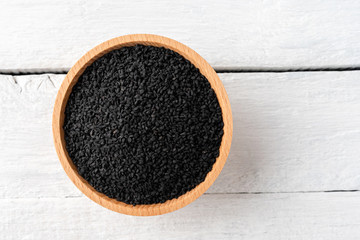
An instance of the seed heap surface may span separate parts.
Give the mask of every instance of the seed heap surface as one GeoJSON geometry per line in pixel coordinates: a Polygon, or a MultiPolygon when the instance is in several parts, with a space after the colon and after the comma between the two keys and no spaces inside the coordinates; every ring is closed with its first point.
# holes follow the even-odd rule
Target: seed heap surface
{"type": "Polygon", "coordinates": [[[218,156],[223,133],[223,122],[221,110],[215,93],[208,81],[194,65],[177,53],[168,49],[150,46],[137,45],[132,47],[125,47],[110,52],[98,59],[84,71],[73,88],[67,103],[65,111],[64,131],[67,150],[80,175],[98,191],[110,197],[131,205],[162,203],[173,198],[177,198],[200,184],[211,170],[218,156]]]}

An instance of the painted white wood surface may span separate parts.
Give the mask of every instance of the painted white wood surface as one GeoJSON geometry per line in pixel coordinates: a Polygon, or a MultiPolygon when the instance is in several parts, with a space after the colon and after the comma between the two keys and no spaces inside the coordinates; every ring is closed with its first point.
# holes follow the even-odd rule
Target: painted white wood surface
{"type": "Polygon", "coordinates": [[[87,1],[57,0],[48,1],[40,0],[13,0],[0,2],[0,71],[24,71],[69,69],[82,55],[96,45],[111,38],[130,33],[152,33],[171,37],[191,47],[217,68],[278,68],[360,66],[360,0],[331,0],[326,2],[318,0],[291,1],[287,0],[272,0],[236,1],[230,0],[168,1],[164,0],[154,1],[142,1],[92,0],[87,1]]]}
{"type": "MultiPolygon", "coordinates": [[[[285,73],[253,73],[219,74],[228,93],[233,110],[234,130],[232,146],[228,160],[223,171],[208,193],[269,192],[298,192],[344,190],[360,190],[360,128],[360,70],[351,72],[307,72],[285,73]]],[[[6,199],[13,198],[73,197],[82,195],[67,178],[59,162],[53,147],[51,125],[52,110],[55,96],[65,75],[46,75],[14,76],[0,75],[0,165],[0,198],[6,199]]]]}
{"type": "Polygon", "coordinates": [[[316,240],[358,240],[360,235],[360,193],[310,193],[304,194],[220,194],[204,195],[190,205],[178,211],[166,215],[151,217],[136,217],[121,215],[103,208],[84,197],[74,198],[39,198],[17,199],[0,199],[0,236],[1,240],[20,239],[50,239],[54,240],[75,239],[81,240],[116,239],[132,240],[145,239],[182,239],[186,240],[191,239],[207,240],[218,239],[224,240],[231,239],[248,239],[252,240],[267,239],[286,240],[293,239],[316,240]]]}

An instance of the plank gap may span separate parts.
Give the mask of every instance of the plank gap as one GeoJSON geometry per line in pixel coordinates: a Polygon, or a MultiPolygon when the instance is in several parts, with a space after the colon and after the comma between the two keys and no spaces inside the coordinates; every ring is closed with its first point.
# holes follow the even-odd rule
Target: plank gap
{"type": "MultiPolygon", "coordinates": [[[[308,67],[304,66],[304,67],[289,68],[285,67],[258,67],[260,68],[254,67],[214,67],[214,70],[218,73],[276,73],[297,72],[331,72],[336,71],[340,72],[347,71],[360,71],[360,66],[330,66],[308,67]]],[[[0,74],[17,76],[26,75],[53,74],[66,74],[70,69],[0,69],[0,74]]]]}
{"type": "MultiPolygon", "coordinates": [[[[349,193],[360,192],[360,190],[356,189],[352,190],[334,190],[314,191],[286,191],[266,192],[219,192],[213,193],[215,192],[204,193],[204,195],[260,195],[291,194],[304,194],[325,193],[349,193]]],[[[0,198],[0,200],[8,200],[27,199],[61,199],[66,198],[64,199],[71,198],[84,198],[87,196],[83,195],[66,195],[64,196],[56,196],[36,197],[6,197],[0,198]]]]}
{"type": "Polygon", "coordinates": [[[358,71],[360,70],[360,66],[332,66],[307,67],[302,67],[291,68],[283,67],[262,67],[258,68],[252,67],[235,67],[231,68],[225,67],[214,67],[215,71],[218,73],[271,73],[302,72],[328,72],[337,71],[341,72],[346,71],[358,71]]]}
{"type": "Polygon", "coordinates": [[[333,190],[315,191],[283,191],[265,192],[232,192],[220,193],[222,192],[216,193],[203,193],[206,195],[220,194],[243,195],[247,195],[266,194],[297,194],[302,193],[306,194],[317,193],[341,193],[356,192],[360,192],[360,190],[356,189],[352,189],[354,190],[333,190]]]}

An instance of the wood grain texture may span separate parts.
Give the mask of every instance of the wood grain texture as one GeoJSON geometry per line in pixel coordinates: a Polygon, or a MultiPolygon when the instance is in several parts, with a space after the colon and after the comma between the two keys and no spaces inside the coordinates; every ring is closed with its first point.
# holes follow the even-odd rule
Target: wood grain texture
{"type": "MultiPolygon", "coordinates": [[[[360,72],[307,72],[285,73],[253,73],[219,74],[228,93],[233,112],[234,130],[231,152],[224,168],[219,177],[207,193],[261,192],[288,192],[311,191],[346,190],[360,189],[360,147],[360,132],[359,128],[360,116],[360,72]]],[[[51,75],[13,76],[0,75],[0,165],[0,199],[31,197],[35,198],[72,196],[82,196],[67,178],[56,155],[52,140],[51,125],[51,116],[56,93],[65,75],[51,75]]]]}
{"type": "Polygon", "coordinates": [[[144,216],[151,216],[168,213],[181,208],[196,200],[200,196],[210,187],[219,175],[225,163],[229,153],[231,144],[233,128],[233,124],[230,104],[227,94],[221,81],[214,70],[203,58],[190,48],[174,40],[162,36],[146,34],[132,34],[112,39],[102,43],[89,51],[81,58],[77,62],[69,71],[60,87],[55,101],[52,125],[54,142],[55,148],[61,163],[66,173],[72,181],[84,194],[97,203],[111,210],[129,215],[144,216]],[[66,149],[63,127],[65,116],[65,110],[68,99],[73,87],[87,67],[91,65],[94,61],[109,52],[113,50],[128,46],[134,46],[138,44],[160,47],[164,47],[172,50],[176,52],[192,63],[206,78],[215,92],[222,112],[224,126],[221,144],[219,151],[220,153],[215,162],[212,169],[207,175],[204,181],[188,192],[175,199],[169,200],[163,203],[147,205],[138,205],[134,206],[108,197],[104,194],[97,191],[84,179],[78,173],[77,168],[73,163],[66,149]]]}
{"type": "Polygon", "coordinates": [[[165,0],[153,1],[122,1],[110,0],[98,1],[92,0],[88,1],[56,0],[51,1],[35,0],[30,2],[25,0],[0,1],[0,31],[2,36],[0,40],[0,71],[69,69],[82,55],[101,42],[122,35],[134,33],[152,33],[166,36],[182,42],[195,50],[215,68],[233,67],[248,68],[279,67],[291,68],[314,67],[360,66],[360,2],[355,0],[346,0],[342,1],[332,0],[324,2],[317,0],[294,1],[282,0],[253,1],[211,0],[169,2],[165,0]]]}
{"type": "Polygon", "coordinates": [[[340,239],[353,240],[359,239],[360,231],[360,193],[309,193],[307,194],[218,194],[201,196],[199,200],[180,210],[166,215],[145,218],[122,215],[102,208],[85,197],[75,198],[61,198],[5,199],[0,200],[0,236],[1,240],[36,239],[51,239],[55,240],[72,239],[86,240],[99,239],[122,239],[127,240],[150,239],[158,240],[163,239],[198,239],[202,240],[223,239],[244,239],[248,240],[269,239],[286,240],[290,239],[301,240],[336,240],[340,239]]]}

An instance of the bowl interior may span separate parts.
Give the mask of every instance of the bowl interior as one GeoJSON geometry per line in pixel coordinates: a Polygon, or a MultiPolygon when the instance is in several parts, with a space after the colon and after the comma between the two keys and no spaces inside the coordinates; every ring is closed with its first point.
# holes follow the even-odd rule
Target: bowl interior
{"type": "Polygon", "coordinates": [[[84,55],[70,70],[66,76],[58,92],[55,103],[53,115],[53,134],[56,151],[63,167],[65,171],[74,184],[88,197],[102,206],[114,211],[130,215],[147,216],[163,214],[182,208],[196,199],[206,191],[213,183],[221,171],[226,161],[230,148],[232,136],[232,117],[230,105],[226,92],[218,76],[211,66],[201,57],[194,51],[188,47],[174,40],[156,35],[142,34],[133,34],[112,39],[97,46],[84,55]],[[70,158],[66,150],[64,136],[63,125],[65,116],[64,113],[67,101],[74,85],[85,69],[97,59],[110,51],[127,46],[133,46],[137,44],[149,45],[168,48],[178,53],[188,60],[199,69],[202,74],[206,77],[214,90],[217,96],[222,111],[224,126],[224,133],[220,148],[220,153],[213,166],[213,168],[207,175],[204,181],[190,191],[175,199],[169,200],[164,203],[145,205],[129,205],[119,201],[110,198],[103,194],[98,192],[84,179],[78,174],[77,169],[70,158]]]}

